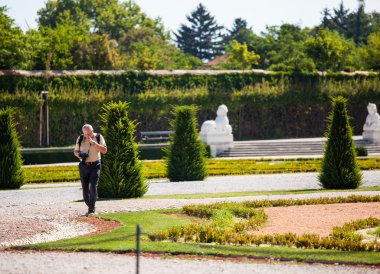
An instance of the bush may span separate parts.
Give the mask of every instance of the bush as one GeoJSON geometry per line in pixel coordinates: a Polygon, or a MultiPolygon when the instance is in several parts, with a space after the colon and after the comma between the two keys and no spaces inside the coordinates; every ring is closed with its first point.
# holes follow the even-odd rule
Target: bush
{"type": "Polygon", "coordinates": [[[20,149],[20,145],[18,137],[16,130],[16,124],[14,121],[14,111],[12,108],[0,109],[0,189],[17,189],[21,187],[24,183],[24,174],[21,168],[22,164],[22,159],[20,149]]]}
{"type": "Polygon", "coordinates": [[[322,186],[327,189],[352,189],[357,188],[361,185],[362,177],[357,161],[355,146],[352,136],[352,129],[350,125],[346,107],[346,99],[340,96],[332,99],[333,109],[329,117],[330,123],[327,132],[327,139],[324,150],[324,154],[322,162],[321,172],[319,176],[319,180],[322,186]]]}
{"type": "Polygon", "coordinates": [[[167,155],[166,160],[168,178],[172,181],[186,181],[203,180],[207,175],[205,160],[206,150],[202,141],[200,140],[197,127],[196,112],[197,110],[195,106],[178,106],[173,111],[174,119],[170,121],[171,127],[174,132],[170,137],[169,147],[166,150],[167,155]]]}
{"type": "Polygon", "coordinates": [[[368,156],[368,152],[367,148],[362,146],[358,146],[357,148],[356,146],[356,150],[357,156],[368,156]]]}
{"type": "Polygon", "coordinates": [[[105,158],[105,162],[102,166],[98,189],[99,197],[114,198],[134,198],[143,196],[147,190],[147,186],[146,181],[143,175],[142,167],[142,163],[139,159],[139,153],[135,139],[135,123],[128,118],[128,104],[121,102],[117,103],[111,102],[103,107],[104,112],[101,116],[101,120],[103,124],[102,129],[107,145],[108,150],[105,158]]]}

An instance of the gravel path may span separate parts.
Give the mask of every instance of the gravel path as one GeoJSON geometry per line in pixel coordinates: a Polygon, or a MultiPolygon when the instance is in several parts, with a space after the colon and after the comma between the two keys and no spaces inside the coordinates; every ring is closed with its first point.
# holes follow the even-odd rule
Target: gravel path
{"type": "MultiPolygon", "coordinates": [[[[0,269],[1,273],[23,274],[26,273],[52,273],[61,274],[74,273],[78,274],[131,273],[136,273],[136,266],[135,257],[128,255],[109,254],[95,253],[0,253],[0,269]],[[12,260],[14,263],[7,263],[12,260]]],[[[302,273],[315,274],[319,273],[328,274],[372,274],[379,273],[379,269],[359,267],[315,264],[314,265],[285,263],[276,263],[238,262],[194,259],[190,260],[184,259],[174,259],[152,258],[140,257],[140,273],[145,274],[187,274],[191,273],[198,274],[244,273],[270,274],[268,273],[289,274],[302,273]]]]}
{"type": "MultiPolygon", "coordinates": [[[[75,218],[87,211],[83,202],[73,202],[81,199],[81,191],[79,183],[59,184],[38,186],[34,185],[25,186],[20,190],[0,191],[0,248],[23,244],[51,241],[85,234],[95,230],[92,226],[75,221],[75,218]]],[[[135,259],[127,256],[92,253],[22,253],[0,252],[0,273],[120,273],[122,269],[127,269],[127,273],[132,273],[131,268],[135,259]],[[41,260],[46,267],[41,268],[41,260]],[[112,269],[108,268],[112,260],[112,269]]],[[[249,191],[299,189],[319,189],[317,173],[297,174],[210,177],[203,182],[180,182],[170,183],[163,180],[157,180],[150,185],[147,195],[232,192],[249,191]]],[[[380,273],[378,269],[313,265],[269,264],[218,262],[205,260],[197,261],[172,259],[168,260],[144,258],[147,262],[142,268],[142,273],[189,273],[230,273],[244,267],[244,273],[287,273],[303,273],[307,272],[316,273],[380,273]]],[[[101,201],[97,201],[97,212],[137,211],[142,210],[165,208],[177,208],[187,204],[266,199],[346,196],[354,194],[367,195],[377,195],[379,192],[369,192],[321,193],[290,195],[267,195],[248,197],[214,198],[198,199],[144,199],[101,201]]],[[[380,171],[365,171],[364,176],[364,186],[380,185],[380,171]]]]}

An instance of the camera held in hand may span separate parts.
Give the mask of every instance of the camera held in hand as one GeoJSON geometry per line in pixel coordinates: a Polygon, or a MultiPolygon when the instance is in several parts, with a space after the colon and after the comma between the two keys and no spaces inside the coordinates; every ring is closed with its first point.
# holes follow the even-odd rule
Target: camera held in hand
{"type": "Polygon", "coordinates": [[[79,156],[82,160],[83,164],[84,163],[86,162],[86,158],[89,156],[88,153],[84,152],[80,152],[79,155],[79,156]]]}

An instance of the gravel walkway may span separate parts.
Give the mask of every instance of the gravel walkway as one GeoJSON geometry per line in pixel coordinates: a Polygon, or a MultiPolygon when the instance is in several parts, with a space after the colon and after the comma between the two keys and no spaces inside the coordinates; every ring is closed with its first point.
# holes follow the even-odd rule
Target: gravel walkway
{"type": "MultiPolygon", "coordinates": [[[[194,259],[190,260],[184,259],[176,259],[152,258],[140,257],[140,273],[145,274],[207,274],[238,273],[273,274],[271,273],[286,274],[306,273],[311,274],[378,274],[380,270],[374,268],[315,264],[311,265],[304,264],[284,263],[273,263],[242,262],[238,262],[194,259]]],[[[1,273],[23,274],[26,273],[52,273],[61,274],[74,273],[78,274],[131,273],[136,273],[136,266],[135,257],[128,255],[109,254],[95,253],[0,253],[0,269],[1,273]]]]}
{"type": "MultiPolygon", "coordinates": [[[[83,202],[73,202],[81,199],[81,191],[79,183],[68,183],[49,185],[27,185],[20,190],[0,191],[0,248],[23,244],[43,242],[82,235],[94,231],[94,227],[75,221],[75,218],[87,211],[83,202]]],[[[0,252],[0,273],[132,273],[131,268],[135,259],[127,256],[92,253],[22,253],[0,252]],[[112,270],[108,267],[112,260],[112,270]]],[[[249,191],[299,189],[319,189],[317,173],[299,174],[236,176],[211,177],[201,182],[181,182],[171,183],[161,180],[151,183],[147,195],[232,192],[249,191]]],[[[147,262],[141,269],[141,273],[185,273],[230,273],[244,268],[244,273],[313,273],[380,273],[379,269],[310,265],[238,263],[228,262],[223,263],[205,260],[200,261],[144,258],[147,262]]],[[[248,197],[214,198],[198,199],[144,199],[101,201],[97,201],[97,212],[135,211],[164,208],[177,208],[187,204],[266,199],[346,196],[354,194],[367,195],[377,195],[379,192],[369,192],[323,193],[292,195],[267,195],[248,197]]],[[[365,171],[364,176],[364,186],[380,186],[380,171],[365,171]]]]}

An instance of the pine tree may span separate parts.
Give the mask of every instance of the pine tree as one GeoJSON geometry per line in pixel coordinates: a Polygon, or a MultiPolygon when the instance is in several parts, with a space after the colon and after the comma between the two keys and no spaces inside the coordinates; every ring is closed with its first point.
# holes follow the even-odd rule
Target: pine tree
{"type": "Polygon", "coordinates": [[[220,31],[224,28],[218,25],[214,19],[202,4],[199,4],[197,8],[192,12],[190,16],[187,16],[187,19],[191,24],[190,28],[183,23],[178,31],[178,34],[174,33],[178,47],[184,51],[184,52],[197,57],[202,60],[209,60],[221,54],[222,50],[222,35],[220,31]]]}
{"type": "Polygon", "coordinates": [[[143,174],[142,164],[139,158],[139,153],[137,145],[135,141],[135,123],[128,118],[128,104],[124,102],[111,102],[103,106],[103,113],[100,118],[103,124],[101,128],[107,144],[107,153],[105,156],[105,161],[101,168],[101,173],[98,188],[99,197],[114,198],[131,198],[142,197],[146,192],[148,188],[146,181],[143,174]]]}
{"type": "Polygon", "coordinates": [[[16,124],[14,120],[14,109],[10,108],[0,109],[0,189],[17,189],[21,187],[24,183],[24,174],[21,168],[22,163],[22,159],[20,149],[20,145],[18,135],[16,131],[16,124]]]}
{"type": "Polygon", "coordinates": [[[170,181],[186,181],[203,180],[207,175],[205,163],[205,156],[206,152],[204,144],[200,139],[198,133],[196,115],[197,110],[195,106],[178,106],[173,111],[174,119],[170,121],[171,126],[174,132],[170,137],[170,141],[169,146],[166,150],[167,157],[166,158],[167,174],[170,181]]]}
{"type": "Polygon", "coordinates": [[[327,139],[324,150],[324,155],[322,161],[321,171],[319,175],[319,179],[321,186],[327,189],[352,189],[357,188],[361,185],[362,177],[360,170],[357,163],[355,145],[352,136],[352,129],[350,125],[346,107],[346,99],[340,96],[332,99],[333,109],[329,117],[330,123],[326,135],[327,135],[327,139]]]}
{"type": "MultiPolygon", "coordinates": [[[[249,47],[254,38],[254,34],[251,27],[250,29],[248,26],[247,21],[241,18],[236,18],[233,23],[232,29],[228,30],[228,34],[225,38],[224,40],[226,45],[230,44],[231,41],[235,40],[242,44],[246,43],[249,47]]],[[[250,47],[249,50],[253,50],[250,47]]]]}

